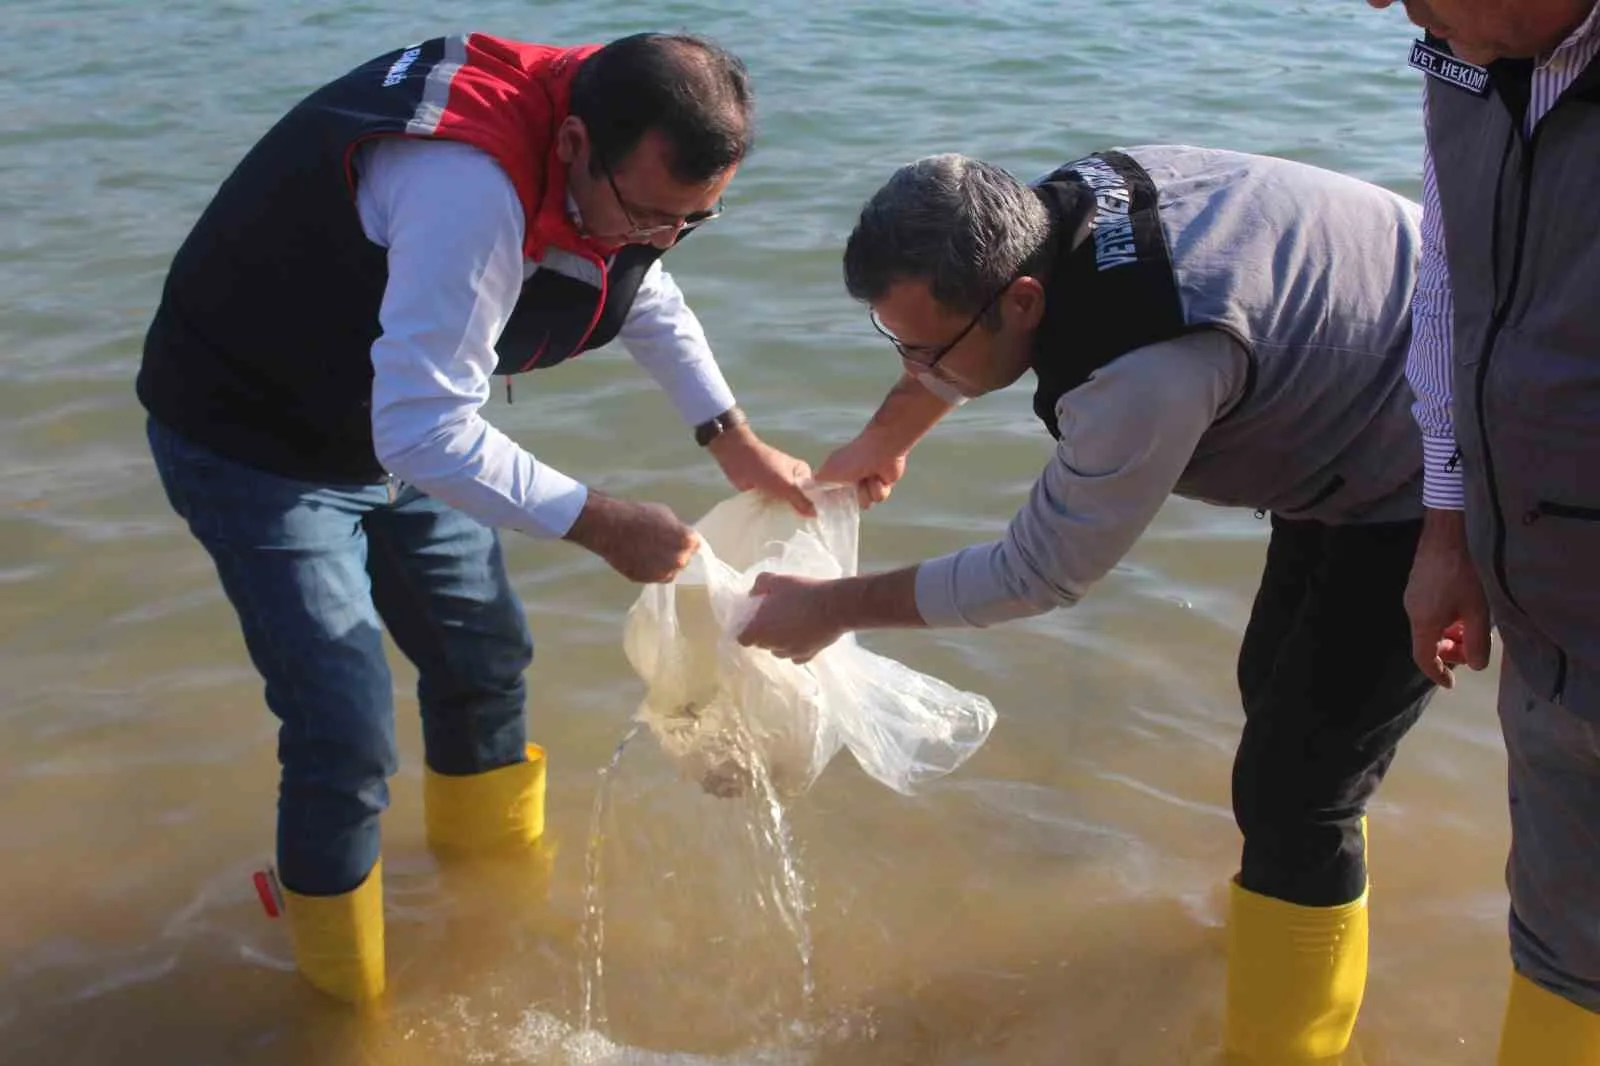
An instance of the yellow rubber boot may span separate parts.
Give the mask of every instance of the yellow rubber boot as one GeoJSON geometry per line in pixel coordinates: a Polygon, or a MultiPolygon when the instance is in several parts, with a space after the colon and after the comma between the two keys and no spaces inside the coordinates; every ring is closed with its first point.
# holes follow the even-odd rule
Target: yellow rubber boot
{"type": "Polygon", "coordinates": [[[431,847],[443,852],[472,853],[493,852],[534,845],[543,836],[546,762],[542,748],[529,744],[526,761],[473,775],[447,775],[425,770],[424,797],[427,838],[431,847]]]}
{"type": "Polygon", "coordinates": [[[1335,1062],[1346,1050],[1364,994],[1368,961],[1368,913],[1366,892],[1355,902],[1335,907],[1304,907],[1254,893],[1231,884],[1224,1046],[1232,1061],[1268,1066],[1296,1066],[1335,1062]]]}
{"type": "Polygon", "coordinates": [[[1498,1066],[1600,1066],[1600,1016],[1536,984],[1519,974],[1514,973],[1507,1001],[1497,1061],[1498,1066]]]}
{"type": "Polygon", "coordinates": [[[306,896],[284,889],[285,907],[298,969],[313,986],[336,999],[358,1004],[382,995],[385,985],[385,953],[381,860],[355,890],[336,896],[306,896]]]}

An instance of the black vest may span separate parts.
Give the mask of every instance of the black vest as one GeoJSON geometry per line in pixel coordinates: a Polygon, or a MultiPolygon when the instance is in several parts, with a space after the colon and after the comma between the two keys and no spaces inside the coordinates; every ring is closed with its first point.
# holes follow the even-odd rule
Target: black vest
{"type": "Polygon", "coordinates": [[[1184,334],[1197,327],[1186,322],[1159,217],[1156,188],[1145,168],[1124,153],[1106,150],[1062,166],[1034,186],[1051,215],[1055,250],[1046,283],[1046,307],[1034,340],[1033,368],[1038,379],[1033,408],[1052,436],[1060,437],[1055,408],[1061,397],[1084,382],[1094,372],[1126,352],[1184,334]]]}
{"type": "MultiPolygon", "coordinates": [[[[380,335],[378,314],[387,279],[386,252],[365,237],[346,170],[356,144],[371,137],[402,134],[419,105],[429,70],[445,57],[442,38],[421,44],[403,84],[384,86],[384,78],[407,50],[392,50],[314,92],[285,115],[248,153],[221,186],[175,255],[147,338],[136,386],[139,399],[153,416],[186,437],[228,458],[288,477],[329,483],[367,483],[385,477],[374,453],[371,428],[372,344],[380,335]]],[[[606,302],[595,322],[599,288],[542,268],[527,281],[497,345],[500,374],[546,367],[615,339],[647,270],[662,252],[650,245],[627,245],[608,264],[606,302]]]]}

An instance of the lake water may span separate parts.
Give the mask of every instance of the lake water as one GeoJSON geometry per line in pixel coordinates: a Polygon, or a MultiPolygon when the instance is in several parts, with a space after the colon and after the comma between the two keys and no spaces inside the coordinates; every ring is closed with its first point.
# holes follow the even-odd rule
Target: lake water
{"type": "MultiPolygon", "coordinates": [[[[985,632],[872,635],[870,646],[994,700],[1001,720],[976,758],[914,799],[890,793],[842,757],[788,813],[807,892],[815,997],[800,1004],[795,945],[760,889],[771,862],[745,831],[742,809],[682,784],[645,736],[624,753],[607,817],[606,1036],[578,1032],[585,844],[598,778],[642,693],[621,652],[621,624],[637,591],[577,548],[508,537],[508,557],[540,645],[531,680],[531,734],[552,751],[549,822],[559,850],[547,879],[516,868],[466,879],[434,863],[423,844],[414,673],[395,659],[403,764],[385,826],[391,992],[383,1013],[358,1021],[317,1001],[292,975],[286,932],[256,905],[248,875],[271,855],[275,728],[208,560],[170,512],[154,479],[130,382],[166,262],[216,184],[258,134],[301,94],[374,54],[438,33],[472,29],[563,44],[677,26],[711,34],[744,56],[758,84],[761,142],[728,196],[728,213],[671,257],[744,406],[770,440],[816,462],[861,426],[898,367],[840,281],[840,250],[860,204],[898,163],[931,151],[966,150],[1029,176],[1099,146],[1170,140],[1287,154],[1418,194],[1420,84],[1405,62],[1411,27],[1356,0],[773,2],[764,5],[255,0],[0,2],[0,39],[9,40],[0,131],[0,817],[0,1061],[33,1064],[604,1063],[1205,1063],[1214,1052],[1222,1004],[1224,889],[1239,848],[1228,805],[1230,759],[1242,722],[1233,685],[1234,655],[1264,554],[1265,522],[1174,500],[1129,557],[1077,609],[985,632]]],[[[1504,990],[1504,772],[1489,671],[1441,697],[1407,742],[1373,810],[1373,968],[1358,1037],[1367,1063],[1489,1064],[1504,990]]],[[[547,460],[605,490],[665,501],[691,519],[728,494],[718,474],[625,353],[606,350],[494,400],[486,414],[547,460]]],[[[1021,387],[962,409],[921,446],[891,503],[868,514],[862,532],[865,567],[903,565],[999,532],[1050,452],[1021,387]]]]}

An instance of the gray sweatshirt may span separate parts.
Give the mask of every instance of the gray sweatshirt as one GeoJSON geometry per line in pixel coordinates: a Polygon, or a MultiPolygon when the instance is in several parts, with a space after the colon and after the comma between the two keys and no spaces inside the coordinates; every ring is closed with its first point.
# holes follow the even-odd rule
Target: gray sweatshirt
{"type": "MultiPolygon", "coordinates": [[[[1061,440],[1003,538],[923,562],[916,581],[917,606],[927,626],[985,626],[1073,605],[1122,559],[1152,521],[1169,495],[1176,493],[1218,504],[1274,510],[1296,518],[1295,505],[1327,491],[1328,470],[1298,462],[1266,436],[1250,452],[1209,451],[1207,437],[1214,424],[1231,412],[1245,392],[1251,360],[1243,346],[1225,332],[1205,331],[1131,351],[1098,371],[1090,381],[1066,394],[1057,406],[1061,440]],[[1256,500],[1210,499],[1185,487],[1215,464],[1247,467],[1258,490],[1256,500]]],[[[1421,516],[1421,445],[1405,400],[1395,400],[1387,417],[1411,428],[1416,455],[1409,460],[1415,476],[1378,499],[1323,500],[1316,517],[1335,522],[1396,521],[1421,516]]]]}
{"type": "MultiPolygon", "coordinates": [[[[917,606],[931,626],[984,626],[1074,604],[1128,552],[1170,495],[1332,524],[1410,520],[1421,516],[1422,450],[1404,371],[1420,245],[1417,205],[1353,178],[1279,159],[1183,146],[1145,146],[1123,150],[1150,174],[1158,197],[1160,230],[1189,332],[1117,354],[1053,403],[1059,446],[1003,538],[922,563],[917,576],[917,606]]],[[[1114,226],[1119,197],[1102,197],[1101,225],[1114,226]]],[[[1051,290],[1048,299],[1084,303],[1082,292],[1051,290]]]]}
{"type": "MultiPolygon", "coordinates": [[[[1061,437],[1054,454],[1003,538],[922,563],[917,576],[917,607],[929,626],[985,626],[1074,604],[1128,552],[1173,492],[1207,430],[1238,401],[1245,388],[1250,361],[1244,349],[1227,333],[1208,331],[1142,348],[1118,358],[1060,401],[1058,411],[1061,437]]],[[[1278,495],[1298,487],[1285,484],[1278,495]]]]}

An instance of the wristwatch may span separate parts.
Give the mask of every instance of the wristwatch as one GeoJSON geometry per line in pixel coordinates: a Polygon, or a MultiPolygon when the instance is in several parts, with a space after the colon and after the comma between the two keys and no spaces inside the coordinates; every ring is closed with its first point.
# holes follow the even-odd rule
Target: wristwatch
{"type": "Polygon", "coordinates": [[[732,428],[749,423],[748,419],[739,406],[735,405],[724,412],[694,427],[694,439],[699,446],[705,447],[732,428]]]}

